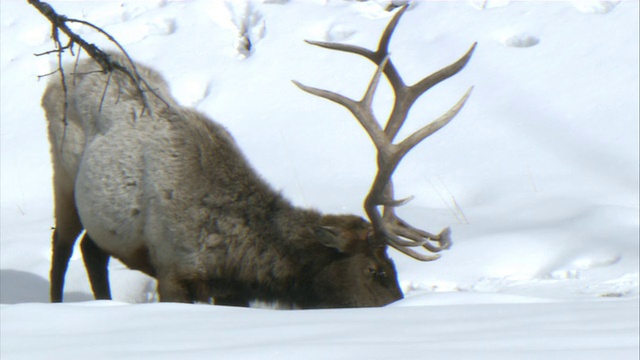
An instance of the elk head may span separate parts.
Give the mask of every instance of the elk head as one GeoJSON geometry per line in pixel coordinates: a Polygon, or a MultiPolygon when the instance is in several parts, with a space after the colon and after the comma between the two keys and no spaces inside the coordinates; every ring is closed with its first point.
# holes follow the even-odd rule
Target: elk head
{"type": "MultiPolygon", "coordinates": [[[[306,41],[307,43],[324,48],[360,55],[376,64],[377,68],[361,100],[354,100],[333,92],[307,86],[294,80],[294,84],[304,91],[342,105],[351,112],[370,137],[377,151],[377,172],[370,190],[364,202],[364,209],[371,223],[371,230],[367,236],[368,242],[375,251],[381,251],[388,245],[413,258],[423,261],[431,261],[440,258],[439,254],[427,254],[414,250],[421,247],[430,253],[437,253],[451,246],[450,229],[446,228],[436,235],[430,233],[410,225],[395,214],[395,208],[408,202],[411,198],[396,200],[393,195],[392,175],[403,157],[420,142],[449,123],[463,107],[471,92],[471,87],[452,108],[434,121],[418,130],[399,142],[394,141],[400,129],[403,125],[413,104],[421,95],[434,86],[458,73],[468,62],[476,46],[477,42],[458,60],[451,64],[411,85],[405,84],[390,58],[388,48],[391,36],[401,17],[407,9],[407,4],[397,11],[381,36],[377,50],[373,51],[358,46],[314,41],[306,41]],[[382,75],[389,81],[395,96],[395,103],[383,129],[374,114],[372,108],[373,97],[382,75]]],[[[395,269],[391,268],[387,274],[395,276],[395,269]]]]}
{"type": "Polygon", "coordinates": [[[310,285],[318,304],[325,308],[344,307],[373,307],[382,306],[401,299],[403,295],[398,283],[396,270],[392,261],[388,256],[384,245],[372,245],[369,241],[371,233],[371,225],[361,217],[350,215],[324,215],[322,219],[322,226],[316,234],[317,238],[327,247],[335,249],[337,253],[313,278],[310,285]]]}

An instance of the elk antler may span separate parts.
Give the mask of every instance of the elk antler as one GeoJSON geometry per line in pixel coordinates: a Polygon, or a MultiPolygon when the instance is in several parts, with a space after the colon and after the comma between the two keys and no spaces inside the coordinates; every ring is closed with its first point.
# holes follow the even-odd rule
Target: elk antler
{"type": "Polygon", "coordinates": [[[420,246],[431,252],[438,252],[451,246],[450,229],[446,228],[437,236],[409,225],[395,214],[394,208],[408,202],[411,198],[397,200],[393,199],[393,187],[391,177],[403,157],[419,143],[451,121],[464,105],[473,88],[472,86],[451,109],[434,121],[415,132],[395,145],[393,141],[404,122],[413,103],[425,92],[437,84],[458,73],[468,62],[476,46],[476,42],[460,59],[410,86],[406,86],[389,57],[388,47],[391,36],[400,18],[407,9],[406,5],[398,10],[382,34],[377,51],[372,51],[358,46],[314,41],[306,41],[307,43],[329,49],[361,55],[378,65],[377,69],[362,99],[357,101],[333,92],[306,86],[296,81],[293,82],[304,91],[342,105],[352,113],[370,136],[377,150],[378,170],[370,191],[364,202],[364,208],[373,226],[373,233],[371,239],[375,244],[387,244],[404,253],[418,260],[427,261],[438,259],[439,255],[425,255],[410,248],[420,246]],[[372,108],[372,100],[382,74],[388,79],[395,95],[395,102],[384,130],[375,118],[372,108]],[[378,206],[383,206],[384,210],[380,213],[378,206]]]}

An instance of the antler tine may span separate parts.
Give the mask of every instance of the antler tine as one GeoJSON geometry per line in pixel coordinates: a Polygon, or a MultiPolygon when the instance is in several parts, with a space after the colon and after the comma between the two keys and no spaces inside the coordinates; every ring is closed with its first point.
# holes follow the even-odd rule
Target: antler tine
{"type": "Polygon", "coordinates": [[[416,98],[437,84],[453,76],[462,70],[467,64],[474,52],[477,46],[477,42],[475,42],[464,55],[453,63],[433,73],[419,81],[410,87],[412,93],[411,96],[416,98]]]}
{"type": "Polygon", "coordinates": [[[398,9],[395,15],[394,15],[381,36],[377,50],[378,56],[383,56],[388,54],[388,47],[390,40],[391,36],[393,33],[399,21],[402,16],[407,10],[409,5],[405,4],[398,9]]]}
{"type": "MultiPolygon", "coordinates": [[[[428,239],[436,239],[440,237],[448,238],[449,230],[445,229],[440,235],[434,236],[424,231],[412,227],[407,224],[396,216],[394,210],[395,206],[385,205],[382,220],[383,228],[376,233],[376,224],[372,218],[372,223],[374,227],[373,242],[382,242],[415,259],[421,261],[433,261],[440,258],[440,254],[430,255],[422,254],[410,248],[420,246],[432,252],[439,252],[443,248],[434,246],[428,243],[428,239]],[[401,237],[408,239],[404,241],[401,237]]],[[[393,185],[390,179],[384,191],[384,196],[393,199],[393,185]]],[[[376,207],[374,213],[379,214],[376,207]]],[[[402,204],[409,202],[406,199],[402,204]]],[[[366,212],[369,213],[369,208],[366,212]]]]}
{"type": "Polygon", "coordinates": [[[328,49],[360,55],[376,63],[377,64],[378,62],[374,60],[375,56],[375,52],[365,48],[359,46],[346,44],[335,43],[319,41],[311,40],[303,40],[308,44],[328,49]]]}
{"type": "Polygon", "coordinates": [[[384,191],[385,202],[382,218],[385,224],[390,230],[391,233],[397,235],[391,242],[397,245],[412,247],[421,246],[431,252],[439,252],[450,247],[450,229],[446,228],[440,234],[435,235],[420,229],[413,227],[395,215],[395,207],[402,206],[414,198],[412,197],[399,200],[393,200],[393,185],[391,179],[384,191]],[[409,240],[396,241],[401,237],[409,240]],[[429,241],[436,241],[438,245],[431,244],[429,241]]]}
{"type": "Polygon", "coordinates": [[[399,144],[398,146],[403,155],[410,151],[414,147],[422,141],[449,123],[458,113],[462,108],[471,94],[473,87],[471,87],[455,105],[437,119],[410,135],[399,144]]]}
{"type": "Polygon", "coordinates": [[[438,252],[450,248],[451,244],[450,239],[450,228],[445,228],[439,235],[434,235],[428,232],[413,227],[397,217],[393,211],[391,211],[390,215],[386,209],[383,216],[385,222],[390,228],[392,233],[397,234],[398,236],[411,240],[403,242],[405,246],[413,247],[420,246],[431,252],[438,252]],[[430,241],[436,242],[436,244],[431,244],[430,241]]]}
{"type": "Polygon", "coordinates": [[[405,4],[397,10],[392,19],[388,24],[380,38],[377,51],[373,51],[359,46],[326,42],[318,41],[305,40],[306,43],[325,48],[345,52],[358,54],[370,60],[378,65],[381,64],[382,60],[388,55],[388,47],[391,36],[401,17],[405,12],[409,5],[405,4]]]}
{"type": "MultiPolygon", "coordinates": [[[[332,50],[356,54],[364,57],[377,65],[381,65],[385,58],[389,56],[388,48],[391,36],[397,25],[400,19],[408,7],[408,3],[398,9],[382,34],[376,52],[359,46],[326,42],[305,40],[309,44],[332,50]]],[[[397,95],[406,91],[406,87],[403,81],[393,63],[389,60],[386,66],[383,70],[385,75],[391,84],[395,94],[397,95]]]]}
{"type": "Polygon", "coordinates": [[[389,57],[386,57],[377,69],[372,78],[362,99],[358,101],[349,98],[334,92],[304,85],[293,79],[294,84],[304,91],[342,105],[352,113],[370,136],[377,149],[381,151],[389,146],[390,144],[388,139],[375,117],[371,108],[373,97],[381,76],[382,70],[387,63],[389,57]]]}
{"type": "Polygon", "coordinates": [[[431,255],[427,255],[419,253],[409,248],[392,244],[390,244],[390,246],[403,253],[417,260],[424,261],[433,261],[438,259],[441,257],[439,254],[431,255]]]}
{"type": "Polygon", "coordinates": [[[378,170],[370,190],[364,202],[364,209],[374,229],[369,241],[375,245],[388,245],[417,260],[430,261],[438,259],[439,255],[426,255],[411,249],[415,247],[421,247],[431,252],[438,252],[451,247],[450,228],[445,228],[438,236],[411,226],[395,214],[395,208],[408,202],[412,198],[394,200],[392,176],[402,158],[419,143],[450,122],[464,106],[473,88],[472,86],[453,107],[434,121],[415,132],[396,145],[393,141],[406,119],[411,107],[422,94],[437,84],[456,74],[464,68],[475,50],[476,42],[461,58],[410,86],[405,85],[397,70],[389,58],[388,47],[392,34],[407,8],[405,4],[393,17],[382,34],[376,51],[357,46],[314,41],[307,41],[307,43],[329,49],[361,55],[378,65],[376,70],[361,100],[357,101],[333,92],[306,86],[294,81],[299,88],[312,94],[342,105],[352,113],[370,136],[377,149],[377,160],[378,170]],[[388,79],[395,96],[395,102],[384,130],[373,114],[372,101],[382,73],[388,79]],[[381,215],[379,207],[384,208],[381,215]]]}
{"type": "MultiPolygon", "coordinates": [[[[396,96],[400,93],[405,96],[397,97],[388,123],[385,130],[390,139],[394,139],[405,120],[411,107],[420,96],[437,84],[453,76],[459,72],[466,66],[477,46],[477,41],[470,48],[460,59],[449,65],[424,78],[411,86],[403,86],[401,90],[396,90],[396,96]]],[[[466,99],[468,92],[462,99],[466,99]]],[[[394,90],[397,88],[394,85],[394,90]]]]}

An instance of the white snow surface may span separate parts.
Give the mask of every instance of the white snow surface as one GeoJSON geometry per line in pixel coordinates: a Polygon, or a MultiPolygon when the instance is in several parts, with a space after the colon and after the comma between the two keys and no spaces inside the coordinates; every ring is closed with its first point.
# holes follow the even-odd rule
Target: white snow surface
{"type": "MultiPolygon", "coordinates": [[[[407,83],[412,83],[457,59],[477,40],[478,47],[466,69],[420,97],[399,137],[406,136],[450,108],[472,84],[472,96],[455,120],[416,148],[403,161],[394,177],[398,197],[416,196],[397,212],[411,223],[434,232],[451,225],[454,244],[439,261],[422,263],[392,251],[406,299],[383,308],[320,310],[277,310],[269,309],[156,303],[155,281],[112,260],[110,267],[113,301],[94,301],[78,250],[70,261],[64,304],[47,304],[52,216],[51,170],[45,120],[39,104],[46,80],[37,78],[56,69],[55,56],[33,56],[51,49],[50,24],[24,0],[0,1],[1,49],[1,198],[0,359],[29,359],[638,359],[639,237],[639,6],[637,1],[413,1],[394,33],[390,48],[392,58],[407,83]]],[[[294,203],[328,212],[362,214],[361,204],[375,171],[374,147],[352,116],[341,107],[298,90],[290,80],[359,98],[375,68],[358,56],[321,49],[302,42],[306,39],[347,43],[373,48],[392,14],[383,10],[390,1],[309,0],[159,1],[50,1],[59,13],[96,24],[117,38],[136,60],[151,65],[165,75],[180,103],[197,108],[228,128],[259,173],[294,203]]],[[[375,110],[380,119],[389,111],[392,94],[385,83],[376,95],[375,110]]],[[[114,47],[88,28],[73,26],[85,39],[107,49],[114,47]]]]}

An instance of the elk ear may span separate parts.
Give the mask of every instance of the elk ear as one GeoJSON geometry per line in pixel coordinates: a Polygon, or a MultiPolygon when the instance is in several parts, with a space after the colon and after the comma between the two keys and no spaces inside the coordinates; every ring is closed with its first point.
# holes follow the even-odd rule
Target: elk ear
{"type": "Polygon", "coordinates": [[[324,246],[336,249],[341,252],[344,253],[348,252],[350,241],[341,236],[337,228],[326,226],[322,226],[317,228],[315,232],[317,238],[324,246]]]}

